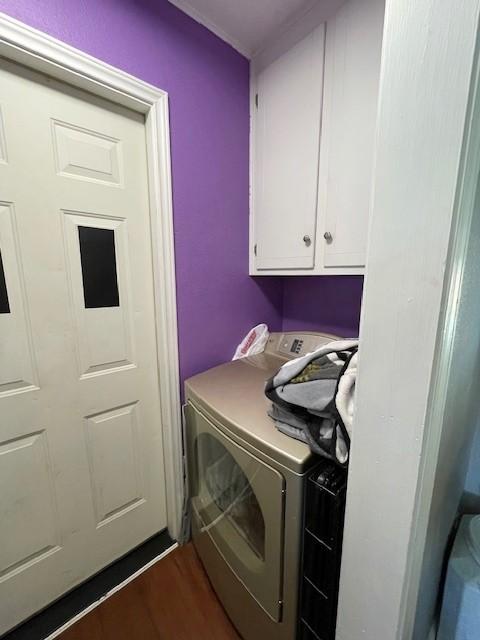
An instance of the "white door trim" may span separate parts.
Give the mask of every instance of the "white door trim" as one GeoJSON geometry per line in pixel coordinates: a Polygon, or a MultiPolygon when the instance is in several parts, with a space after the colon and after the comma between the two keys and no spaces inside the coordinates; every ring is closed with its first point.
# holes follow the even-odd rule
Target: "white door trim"
{"type": "Polygon", "coordinates": [[[0,56],[23,65],[145,115],[149,182],[157,344],[157,358],[159,374],[159,390],[161,402],[167,506],[167,520],[169,533],[174,539],[178,536],[183,500],[181,424],[177,327],[172,198],[168,98],[167,93],[10,17],[0,12],[0,56]]]}
{"type": "MultiPolygon", "coordinates": [[[[407,568],[402,601],[402,638],[409,638],[413,632],[420,589],[428,527],[443,432],[448,413],[448,390],[451,383],[451,370],[457,344],[455,340],[455,332],[463,300],[462,295],[468,273],[468,254],[472,233],[473,220],[476,213],[476,199],[480,166],[480,59],[480,45],[477,40],[469,103],[466,120],[463,148],[458,179],[448,258],[436,347],[436,353],[426,415],[423,448],[424,454],[421,461],[407,568]]],[[[434,621],[427,640],[435,640],[438,620],[434,621]]],[[[458,433],[466,427],[462,420],[463,416],[459,416],[458,433]]],[[[467,393],[463,401],[466,405],[469,401],[467,393]]]]}

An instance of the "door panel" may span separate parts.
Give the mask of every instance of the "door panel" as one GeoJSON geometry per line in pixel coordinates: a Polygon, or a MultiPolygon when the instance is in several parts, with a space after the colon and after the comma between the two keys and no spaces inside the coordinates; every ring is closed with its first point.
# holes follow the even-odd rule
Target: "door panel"
{"type": "Polygon", "coordinates": [[[267,465],[238,445],[219,430],[189,403],[187,409],[187,424],[189,443],[189,454],[195,470],[191,479],[192,508],[200,523],[202,531],[210,535],[223,557],[237,576],[273,620],[280,621],[282,590],[284,479],[280,473],[267,465]]]}
{"type": "Polygon", "coordinates": [[[56,511],[56,500],[53,488],[53,481],[45,431],[41,429],[35,433],[15,438],[0,445],[0,485],[2,489],[2,503],[8,507],[8,517],[2,519],[2,533],[5,537],[5,545],[2,550],[0,570],[0,580],[8,580],[9,575],[20,572],[30,564],[59,549],[59,535],[56,511]]]}
{"type": "Polygon", "coordinates": [[[120,140],[67,123],[52,121],[56,167],[58,175],[119,185],[123,184],[123,159],[121,153],[120,140]]]}
{"type": "Polygon", "coordinates": [[[8,159],[7,156],[7,152],[5,132],[3,114],[1,104],[0,105],[0,163],[6,163],[8,159]]]}
{"type": "Polygon", "coordinates": [[[0,312],[0,396],[37,386],[37,380],[24,292],[24,279],[18,243],[18,238],[15,222],[15,213],[12,203],[0,203],[0,251],[4,290],[3,295],[4,300],[0,312]]]}
{"type": "Polygon", "coordinates": [[[85,418],[87,447],[97,526],[101,526],[112,519],[121,516],[124,512],[138,507],[145,501],[138,438],[139,407],[137,403],[85,418]],[[116,472],[117,467],[123,469],[120,477],[116,472]]]}
{"type": "Polygon", "coordinates": [[[3,60],[0,64],[0,245],[8,304],[4,296],[0,322],[0,612],[0,634],[16,624],[166,526],[163,454],[157,364],[144,117],[3,60]]]}
{"type": "Polygon", "coordinates": [[[91,214],[83,214],[64,210],[64,228],[71,302],[75,317],[76,343],[81,377],[103,373],[113,368],[135,367],[131,311],[128,254],[126,223],[124,218],[117,219],[91,214]],[[112,236],[107,238],[113,245],[113,251],[108,255],[108,244],[99,237],[90,238],[82,233],[86,231],[103,232],[112,236]],[[93,259],[87,260],[85,255],[89,252],[93,254],[93,259]],[[113,262],[111,266],[104,264],[108,261],[113,262]],[[94,260],[97,253],[99,260],[94,260]]]}

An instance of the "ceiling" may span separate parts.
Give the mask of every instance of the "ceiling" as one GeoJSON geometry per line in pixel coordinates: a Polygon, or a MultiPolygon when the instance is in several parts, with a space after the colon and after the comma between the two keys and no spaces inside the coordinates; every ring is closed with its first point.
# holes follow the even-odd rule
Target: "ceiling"
{"type": "Polygon", "coordinates": [[[173,4],[230,44],[241,53],[249,58],[253,57],[265,47],[273,38],[302,17],[307,12],[312,9],[324,11],[326,20],[340,4],[339,0],[168,0],[173,4]]]}

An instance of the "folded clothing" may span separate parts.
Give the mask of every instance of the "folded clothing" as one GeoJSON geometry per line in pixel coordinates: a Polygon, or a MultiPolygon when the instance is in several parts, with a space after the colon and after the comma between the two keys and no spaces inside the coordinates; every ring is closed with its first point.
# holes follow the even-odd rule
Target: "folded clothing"
{"type": "Polygon", "coordinates": [[[353,420],[357,361],[358,340],[340,340],[331,342],[306,355],[287,362],[280,369],[266,384],[265,394],[273,402],[269,414],[273,419],[277,428],[288,435],[307,443],[313,452],[324,456],[344,466],[348,463],[350,440],[353,420]]]}

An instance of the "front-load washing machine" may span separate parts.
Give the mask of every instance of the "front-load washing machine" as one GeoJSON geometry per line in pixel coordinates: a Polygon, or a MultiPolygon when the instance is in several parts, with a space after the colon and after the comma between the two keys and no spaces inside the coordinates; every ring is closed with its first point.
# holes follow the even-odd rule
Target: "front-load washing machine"
{"type": "Polygon", "coordinates": [[[227,613],[244,640],[294,640],[296,633],[304,479],[318,460],[305,444],[280,433],[267,413],[270,404],[264,394],[265,383],[287,359],[300,356],[336,338],[325,333],[271,333],[264,353],[221,365],[186,380],[186,432],[189,482],[193,542],[214,588],[227,613]]]}

